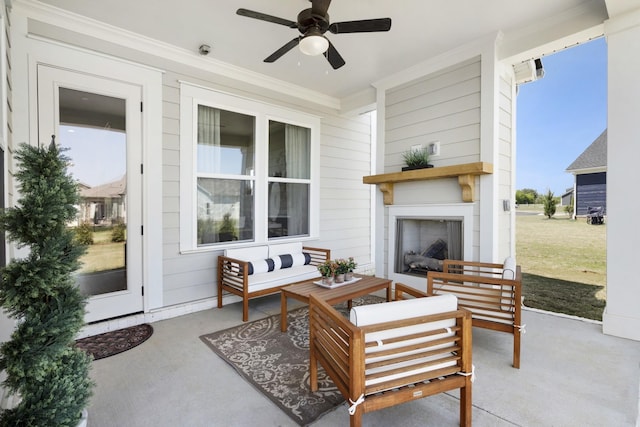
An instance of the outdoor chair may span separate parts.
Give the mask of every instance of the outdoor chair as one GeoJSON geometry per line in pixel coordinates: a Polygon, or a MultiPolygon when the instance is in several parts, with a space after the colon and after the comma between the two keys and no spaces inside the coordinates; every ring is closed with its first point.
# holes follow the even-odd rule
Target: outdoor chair
{"type": "MultiPolygon", "coordinates": [[[[324,301],[311,294],[309,308],[310,348],[310,381],[312,392],[318,389],[318,363],[322,366],[340,392],[350,403],[349,411],[351,427],[360,427],[364,413],[456,389],[460,389],[460,426],[470,426],[472,415],[472,352],[471,315],[469,311],[459,308],[456,296],[448,295],[404,301],[397,301],[354,307],[348,319],[324,301]]],[[[401,425],[403,420],[398,420],[396,424],[401,425]]]]}
{"type": "Polygon", "coordinates": [[[513,334],[513,367],[520,369],[520,359],[521,337],[526,326],[522,324],[521,314],[522,298],[522,280],[521,267],[517,266],[513,257],[508,257],[503,264],[499,264],[454,260],[443,260],[443,272],[431,271],[427,272],[427,291],[423,292],[402,284],[396,284],[395,293],[395,300],[405,299],[409,296],[414,297],[423,297],[450,294],[457,295],[459,306],[471,311],[473,326],[513,334]]]}

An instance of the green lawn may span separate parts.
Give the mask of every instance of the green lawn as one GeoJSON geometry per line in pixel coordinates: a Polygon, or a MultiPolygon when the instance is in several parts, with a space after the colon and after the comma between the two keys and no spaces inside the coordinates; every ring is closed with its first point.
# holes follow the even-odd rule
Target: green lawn
{"type": "Polygon", "coordinates": [[[111,242],[111,236],[112,230],[104,230],[94,231],[93,236],[94,244],[89,246],[86,253],[81,257],[80,261],[82,265],[78,273],[89,273],[120,268],[125,267],[125,259],[124,242],[111,242]]]}
{"type": "MultiPolygon", "coordinates": [[[[542,215],[516,215],[516,247],[517,259],[523,270],[523,292],[525,306],[584,317],[601,321],[606,297],[606,225],[589,225],[584,218],[571,221],[559,206],[557,215],[549,219],[542,215]]],[[[538,212],[540,208],[519,206],[518,212],[538,212]]]]}

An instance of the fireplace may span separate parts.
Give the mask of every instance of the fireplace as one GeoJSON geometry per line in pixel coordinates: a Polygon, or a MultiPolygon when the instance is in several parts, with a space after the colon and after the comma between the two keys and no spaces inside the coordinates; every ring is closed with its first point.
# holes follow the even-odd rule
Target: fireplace
{"type": "Polygon", "coordinates": [[[388,274],[391,279],[414,287],[421,290],[426,290],[426,275],[429,270],[436,270],[441,271],[443,259],[471,259],[473,249],[474,207],[471,203],[457,204],[394,205],[389,207],[388,226],[388,249],[387,268],[388,274]]]}
{"type": "Polygon", "coordinates": [[[423,278],[429,270],[442,271],[442,260],[447,259],[464,259],[463,246],[463,218],[426,219],[422,218],[406,218],[398,217],[396,221],[396,230],[394,272],[398,273],[416,275],[423,278]]]}

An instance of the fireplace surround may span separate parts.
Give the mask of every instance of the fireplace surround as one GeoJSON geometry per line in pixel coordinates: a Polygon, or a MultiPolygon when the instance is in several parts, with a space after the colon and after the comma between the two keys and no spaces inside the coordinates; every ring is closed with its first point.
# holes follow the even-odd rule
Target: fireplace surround
{"type": "Polygon", "coordinates": [[[394,205],[389,207],[388,224],[388,252],[387,265],[388,275],[392,280],[406,284],[417,289],[426,290],[426,275],[428,270],[441,270],[441,260],[445,258],[458,259],[472,258],[473,244],[473,212],[474,204],[466,203],[452,204],[394,205]]]}

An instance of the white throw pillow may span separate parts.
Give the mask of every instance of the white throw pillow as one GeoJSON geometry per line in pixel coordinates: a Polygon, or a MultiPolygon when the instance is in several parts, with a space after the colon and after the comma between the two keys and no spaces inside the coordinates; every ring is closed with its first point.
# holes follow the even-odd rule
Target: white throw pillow
{"type": "Polygon", "coordinates": [[[503,270],[502,277],[503,279],[514,280],[516,277],[516,259],[510,256],[505,259],[503,266],[503,270]]]}

